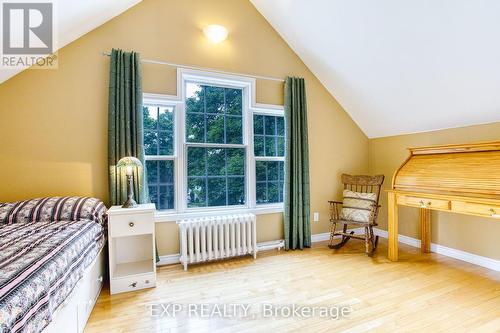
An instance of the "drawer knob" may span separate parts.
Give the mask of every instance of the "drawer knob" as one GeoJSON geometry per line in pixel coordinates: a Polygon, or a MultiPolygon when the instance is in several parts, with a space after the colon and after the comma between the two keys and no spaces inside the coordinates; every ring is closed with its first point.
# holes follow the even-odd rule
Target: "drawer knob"
{"type": "Polygon", "coordinates": [[[134,225],[134,222],[129,222],[129,227],[134,227],[135,223],[134,225]]]}
{"type": "Polygon", "coordinates": [[[491,212],[491,217],[496,218],[500,218],[500,214],[496,213],[496,212],[492,207],[489,211],[491,212]]]}
{"type": "Polygon", "coordinates": [[[149,284],[150,281],[149,280],[145,280],[145,283],[148,284],[149,284]]]}
{"type": "Polygon", "coordinates": [[[132,282],[134,283],[130,284],[130,286],[135,288],[137,286],[137,282],[132,282]]]}
{"type": "Polygon", "coordinates": [[[423,200],[419,200],[421,201],[419,202],[422,207],[425,208],[431,205],[431,202],[429,201],[428,200],[427,205],[423,200]]]}

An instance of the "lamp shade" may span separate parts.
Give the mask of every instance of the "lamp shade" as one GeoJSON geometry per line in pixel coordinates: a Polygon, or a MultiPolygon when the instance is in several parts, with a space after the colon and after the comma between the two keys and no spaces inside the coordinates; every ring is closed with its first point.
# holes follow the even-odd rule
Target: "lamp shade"
{"type": "Polygon", "coordinates": [[[126,174],[129,175],[132,173],[133,167],[142,167],[142,164],[140,160],[134,157],[128,156],[120,159],[117,164],[117,168],[126,168],[126,174]]]}

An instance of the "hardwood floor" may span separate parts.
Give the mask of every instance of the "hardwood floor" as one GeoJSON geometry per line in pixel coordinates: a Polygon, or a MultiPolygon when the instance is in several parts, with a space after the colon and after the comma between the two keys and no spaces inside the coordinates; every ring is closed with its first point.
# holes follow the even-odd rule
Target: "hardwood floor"
{"type": "Polygon", "coordinates": [[[423,331],[428,332],[500,332],[500,273],[436,254],[422,254],[416,249],[401,244],[399,262],[387,261],[387,244],[382,239],[376,254],[372,259],[364,255],[364,243],[352,241],[336,252],[320,242],[311,249],[287,252],[272,251],[260,253],[256,261],[248,257],[193,266],[185,273],[180,265],[163,266],[158,268],[158,283],[157,288],[110,296],[109,289],[103,290],[92,313],[85,332],[168,332],[172,331],[195,332],[217,331],[238,332],[278,332],[301,331],[305,329],[310,332],[362,332],[366,331],[387,332],[423,331]],[[161,310],[160,304],[208,304],[212,307],[226,303],[250,304],[252,316],[233,318],[215,318],[207,319],[189,315],[187,309],[180,311],[175,317],[158,315],[161,310]],[[283,317],[263,318],[262,306],[265,302],[277,305],[322,306],[352,306],[352,313],[336,320],[319,316],[296,318],[286,318],[286,312],[283,317]],[[151,316],[151,305],[156,316],[151,316]]]}

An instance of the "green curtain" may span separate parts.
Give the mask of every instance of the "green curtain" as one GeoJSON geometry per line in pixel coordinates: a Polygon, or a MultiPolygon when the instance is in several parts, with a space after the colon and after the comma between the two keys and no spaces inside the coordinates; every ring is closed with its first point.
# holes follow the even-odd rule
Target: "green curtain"
{"type": "MultiPolygon", "coordinates": [[[[142,95],[142,82],[139,53],[133,52],[125,52],[119,49],[113,49],[111,53],[110,66],[108,111],[108,156],[109,178],[109,196],[111,205],[121,205],[126,199],[126,176],[123,170],[116,169],[116,164],[122,157],[131,156],[138,158],[143,163],[143,168],[136,168],[133,175],[134,197],[138,203],[150,203],[148,191],[144,154],[142,95]]],[[[160,261],[157,248],[155,252],[156,262],[160,261]]]]}
{"type": "MultiPolygon", "coordinates": [[[[123,170],[116,169],[116,164],[122,157],[131,156],[138,158],[144,164],[143,123],[142,98],[141,76],[139,54],[135,52],[126,52],[114,48],[111,53],[110,66],[108,112],[108,156],[109,178],[109,196],[111,205],[121,205],[126,199],[126,177],[123,170]]],[[[147,191],[146,178],[144,174],[145,168],[136,168],[133,175],[134,197],[138,203],[146,203],[150,201],[147,191]]]]}
{"type": "Polygon", "coordinates": [[[284,221],[285,249],[301,249],[311,246],[310,215],[309,161],[308,146],[307,107],[306,100],[305,83],[303,78],[297,78],[287,77],[285,83],[285,108],[286,142],[285,181],[285,208],[284,221]]]}

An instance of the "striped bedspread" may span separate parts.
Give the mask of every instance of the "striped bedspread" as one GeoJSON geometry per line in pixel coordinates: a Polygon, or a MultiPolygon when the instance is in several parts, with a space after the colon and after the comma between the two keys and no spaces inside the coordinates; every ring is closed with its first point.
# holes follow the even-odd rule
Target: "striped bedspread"
{"type": "MultiPolygon", "coordinates": [[[[16,213],[12,208],[21,206],[17,204],[9,208],[10,212],[3,216],[0,208],[0,222],[4,218],[4,223],[0,223],[0,332],[40,332],[51,322],[53,314],[70,294],[78,282],[104,246],[105,241],[103,224],[92,220],[61,220],[35,221],[30,217],[31,222],[26,222],[21,216],[20,220],[9,220],[8,216],[16,213]]],[[[50,216],[58,216],[59,212],[50,216]]],[[[18,208],[17,213],[23,210],[18,208]]]]}

